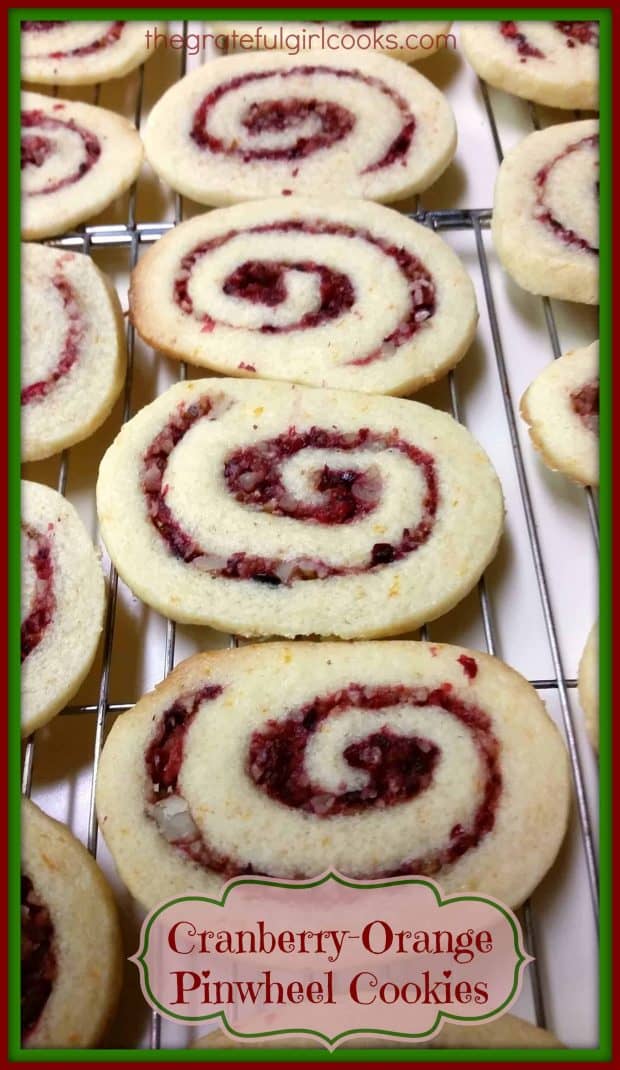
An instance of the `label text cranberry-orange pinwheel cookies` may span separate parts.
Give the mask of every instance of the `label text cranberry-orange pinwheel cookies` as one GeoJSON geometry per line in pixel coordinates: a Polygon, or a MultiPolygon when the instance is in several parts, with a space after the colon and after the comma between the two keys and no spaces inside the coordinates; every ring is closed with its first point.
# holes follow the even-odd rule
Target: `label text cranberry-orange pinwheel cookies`
{"type": "Polygon", "coordinates": [[[428,188],[448,166],[456,149],[456,131],[452,111],[445,96],[418,71],[385,56],[361,51],[347,52],[311,51],[293,57],[277,52],[243,54],[219,58],[192,72],[165,93],[149,116],[143,134],[147,158],[162,179],[179,192],[203,204],[224,205],[248,199],[291,193],[326,198],[348,196],[381,201],[398,200],[428,188]]]}
{"type": "Polygon", "coordinates": [[[470,591],[496,551],[503,523],[503,501],[498,479],[486,455],[466,429],[444,413],[412,401],[258,381],[210,379],[179,383],[142,410],[123,428],[101,463],[96,493],[103,540],[121,576],[143,600],[171,618],[249,635],[323,634],[352,638],[403,632],[447,611],[470,591]]]}
{"type": "Polygon", "coordinates": [[[174,228],[142,257],[131,280],[130,303],[132,319],[143,339],[173,357],[228,374],[276,379],[377,393],[409,393],[442,376],[461,359],[472,341],[478,317],[473,286],[460,260],[437,234],[388,208],[351,199],[331,201],[293,197],[248,203],[206,213],[174,228]]]}
{"type": "Polygon", "coordinates": [[[499,660],[457,647],[409,642],[260,644],[222,653],[197,655],[185,662],[130,712],[118,718],[104,747],[98,782],[97,809],[101,828],[125,883],[146,908],[179,894],[217,895],[228,878],[248,873],[303,880],[331,868],[359,880],[415,874],[435,877],[445,892],[487,893],[514,907],[525,900],[552,865],[565,833],[570,796],[567,752],[560,736],[531,685],[499,660]]]}
{"type": "Polygon", "coordinates": [[[125,118],[98,106],[28,92],[21,95],[21,160],[22,236],[29,240],[60,234],[100,212],[129,187],[137,176],[143,157],[141,140],[134,126],[125,118]]]}
{"type": "Polygon", "coordinates": [[[523,289],[533,293],[588,304],[598,303],[599,251],[598,199],[599,171],[599,144],[598,121],[583,120],[549,127],[531,134],[505,157],[496,182],[492,229],[495,247],[505,269],[523,289]]]}

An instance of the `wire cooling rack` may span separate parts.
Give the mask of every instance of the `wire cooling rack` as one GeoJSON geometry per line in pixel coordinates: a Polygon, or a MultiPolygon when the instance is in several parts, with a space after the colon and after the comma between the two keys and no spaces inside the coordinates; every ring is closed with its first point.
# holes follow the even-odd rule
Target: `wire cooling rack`
{"type": "MultiPolygon", "coordinates": [[[[528,972],[518,1012],[554,1029],[568,1046],[591,1047],[597,1044],[597,930],[598,912],[596,767],[584,733],[575,689],[577,656],[596,613],[597,504],[590,489],[582,491],[543,471],[533,455],[517,411],[521,389],[547,362],[572,346],[596,338],[595,320],[573,309],[567,320],[566,307],[515,292],[498,269],[489,239],[491,208],[441,207],[466,200],[467,188],[453,197],[439,184],[407,214],[451,240],[477,283],[483,349],[419,398],[447,409],[482,441],[498,469],[508,504],[509,561],[493,562],[464,606],[432,625],[433,638],[462,643],[502,656],[532,681],[564,734],[571,762],[575,802],[573,822],[553,877],[545,882],[521,911],[526,946],[535,959],[528,972]],[[570,1004],[565,974],[579,967],[578,997],[570,1004]],[[567,925],[574,928],[569,959],[562,950],[567,925]]],[[[139,695],[164,676],[188,653],[238,639],[217,637],[206,629],[184,629],[144,608],[125,589],[104,552],[108,589],[101,658],[76,700],[60,718],[25,742],[22,790],[76,830],[110,876],[118,892],[130,951],[136,948],[139,917],[119,885],[104,844],[98,839],[95,794],[102,745],[113,717],[130,709],[139,695]],[[142,674],[131,674],[131,685],[115,696],[114,665],[142,658],[142,674]],[[80,754],[77,766],[63,767],[70,746],[80,754]]],[[[67,493],[77,454],[76,486],[70,495],[95,532],[93,497],[97,462],[119,427],[140,407],[176,379],[197,373],[146,350],[127,322],[128,371],[123,395],[115,414],[100,433],[88,464],[76,446],[51,463],[27,466],[26,475],[67,493]],[[140,381],[146,370],[150,391],[144,399],[140,381]],[[152,376],[157,361],[165,374],[152,376]]],[[[98,222],[49,243],[86,253],[126,282],[142,251],[183,219],[203,209],[155,189],[157,221],[140,221],[140,179],[114,211],[119,221],[98,222]]],[[[506,136],[514,141],[546,122],[571,119],[573,115],[552,115],[488,89],[469,73],[466,97],[454,88],[453,106],[474,139],[482,126],[494,153],[480,161],[468,153],[467,168],[487,168],[493,181],[506,136]]],[[[116,87],[115,101],[104,100],[100,86],[75,96],[124,111],[140,126],[150,101],[187,70],[186,48],[179,55],[158,57],[116,87]]],[[[124,1022],[110,1042],[117,1047],[186,1047],[193,1033],[148,1014],[139,994],[135,969],[127,977],[128,997],[120,1003],[140,1021],[124,1022]]],[[[455,60],[435,56],[437,83],[449,77],[455,60]]],[[[418,68],[433,78],[428,60],[418,68]]],[[[425,626],[418,635],[427,638],[431,629],[425,626]]],[[[182,23],[185,36],[195,24],[182,23]]]]}

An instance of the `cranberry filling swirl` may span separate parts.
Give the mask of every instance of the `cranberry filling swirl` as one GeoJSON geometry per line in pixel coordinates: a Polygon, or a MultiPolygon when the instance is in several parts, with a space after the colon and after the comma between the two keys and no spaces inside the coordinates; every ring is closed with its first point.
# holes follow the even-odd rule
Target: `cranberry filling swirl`
{"type": "MultiPolygon", "coordinates": [[[[444,734],[442,745],[420,729],[408,732],[389,723],[390,715],[425,710],[453,722],[470,740],[478,767],[475,795],[467,818],[455,822],[445,840],[419,855],[413,850],[388,870],[354,876],[436,875],[475,848],[493,829],[502,791],[500,748],[489,715],[474,703],[464,700],[450,682],[432,688],[399,684],[376,686],[353,682],[338,691],[316,697],[279,717],[261,723],[243,743],[243,774],[259,794],[268,796],[276,805],[305,814],[309,819],[322,821],[403,806],[427,792],[433,792],[441,763],[450,761],[450,745],[444,734]],[[318,781],[307,756],[316,736],[329,723],[336,728],[339,720],[352,714],[364,714],[364,725],[343,748],[342,757],[355,782],[327,788],[318,781]]],[[[223,687],[213,684],[180,697],[161,717],[144,759],[147,784],[146,811],[170,844],[190,860],[227,877],[257,871],[250,862],[214,848],[195,823],[181,786],[187,731],[197,716],[209,717],[208,703],[222,695],[223,687]]],[[[277,864],[266,875],[281,876],[277,864]]],[[[299,879],[312,874],[298,872],[299,879]]]]}
{"type": "Polygon", "coordinates": [[[58,257],[56,273],[47,281],[60,301],[62,308],[61,313],[66,323],[64,337],[54,367],[47,375],[23,386],[21,390],[21,404],[25,405],[45,398],[78,362],[84,337],[85,327],[78,297],[73,287],[62,271],[62,257],[58,257]]]}
{"type": "Polygon", "coordinates": [[[307,64],[289,69],[246,72],[219,84],[204,97],[193,114],[190,131],[191,140],[201,150],[249,163],[255,161],[301,161],[320,151],[345,141],[357,124],[354,111],[333,100],[318,99],[312,86],[312,79],[316,76],[353,86],[365,85],[376,91],[392,107],[398,118],[399,129],[384,153],[361,170],[360,174],[367,174],[400,163],[405,163],[413,141],[416,121],[405,99],[393,88],[376,76],[368,75],[359,70],[307,64]],[[227,140],[215,131],[214,114],[223,101],[225,107],[236,94],[242,101],[236,136],[227,140]],[[299,88],[291,89],[290,95],[278,95],[285,92],[289,78],[297,87],[304,79],[308,79],[308,96],[304,96],[299,88]],[[265,99],[262,94],[264,85],[270,81],[274,84],[274,95],[265,99]],[[255,87],[258,91],[256,100],[251,99],[255,87]]]}
{"type": "Polygon", "coordinates": [[[54,926],[48,909],[35,890],[29,877],[22,873],[21,882],[21,1025],[22,1039],[26,1040],[38,1023],[51,993],[57,973],[57,964],[54,946],[54,926]]]}
{"type": "Polygon", "coordinates": [[[599,379],[595,378],[571,393],[570,402],[572,410],[580,419],[587,429],[595,434],[599,434],[599,379]]]}
{"type": "Polygon", "coordinates": [[[56,605],[54,589],[54,567],[51,538],[48,533],[41,532],[31,525],[22,523],[22,534],[26,544],[26,560],[33,571],[34,581],[30,605],[26,616],[21,625],[21,662],[23,663],[30,653],[37,648],[52,622],[56,605]]]}
{"type": "MultiPolygon", "coordinates": [[[[556,21],[551,24],[563,37],[566,47],[572,49],[581,45],[591,45],[598,48],[599,44],[599,30],[598,23],[591,21],[578,22],[572,21],[556,21]]],[[[530,58],[543,59],[547,58],[545,52],[532,42],[522,23],[511,21],[504,21],[499,24],[500,35],[514,46],[523,64],[530,58]]]]}
{"type": "MultiPolygon", "coordinates": [[[[110,24],[107,29],[82,45],[64,49],[53,49],[46,52],[36,50],[37,58],[45,57],[53,60],[87,57],[105,50],[113,46],[120,40],[126,23],[122,21],[117,21],[110,24]]],[[[55,21],[23,21],[20,26],[23,34],[32,35],[35,39],[48,34],[51,30],[66,26],[72,26],[71,22],[55,21]]]]}
{"type": "Polygon", "coordinates": [[[179,403],[172,417],[143,453],[140,477],[146,512],[152,525],[173,556],[212,576],[233,580],[249,580],[274,586],[289,585],[301,581],[357,574],[383,567],[416,551],[431,538],[439,503],[439,484],[435,461],[430,453],[403,439],[397,430],[385,434],[365,428],[345,433],[315,426],[303,430],[292,426],[279,435],[233,449],[224,460],[221,480],[227,494],[249,513],[260,512],[313,525],[345,525],[355,523],[377,508],[386,492],[380,471],[380,457],[386,450],[406,459],[421,477],[423,489],[418,516],[413,515],[394,542],[373,541],[365,560],[360,564],[338,565],[314,556],[262,557],[240,548],[225,557],[217,554],[211,546],[200,544],[174,513],[167,500],[170,490],[167,471],[171,456],[187,434],[203,420],[217,419],[226,403],[205,394],[191,404],[179,403]],[[314,455],[326,451],[329,458],[324,464],[317,462],[311,474],[313,492],[308,502],[287,491],[283,475],[284,466],[307,450],[314,455]]]}
{"type": "Polygon", "coordinates": [[[546,227],[561,241],[568,246],[598,256],[599,250],[588,238],[580,234],[564,219],[560,218],[560,212],[550,200],[549,187],[557,167],[571,158],[585,153],[591,156],[593,173],[591,195],[594,200],[598,195],[598,157],[599,135],[595,134],[571,143],[560,153],[538,170],[534,177],[535,195],[534,217],[546,227]]]}
{"type": "MultiPolygon", "coordinates": [[[[23,193],[28,196],[53,194],[76,183],[90,171],[100,158],[102,145],[94,133],[72,119],[62,119],[59,115],[53,116],[38,108],[21,111],[21,164],[23,193]],[[59,161],[64,174],[57,175],[59,161]]],[[[50,107],[61,109],[65,106],[50,101],[50,107]]]]}
{"type": "MultiPolygon", "coordinates": [[[[237,239],[244,238],[252,249],[258,248],[262,236],[282,236],[299,235],[300,239],[329,236],[360,242],[380,252],[400,272],[408,292],[408,307],[379,345],[349,362],[356,365],[364,365],[392,355],[415,335],[433,316],[436,310],[436,297],[434,280],[422,262],[408,250],[363,228],[319,219],[315,220],[287,220],[233,230],[200,243],[182,258],[172,284],[173,303],[185,314],[199,321],[203,331],[208,332],[219,326],[235,327],[234,323],[216,319],[202,309],[197,308],[192,286],[196,269],[208,265],[209,258],[237,239]]],[[[262,259],[254,257],[243,261],[222,281],[221,291],[224,295],[261,307],[265,320],[255,329],[264,334],[283,334],[315,328],[331,323],[348,313],[362,314],[354,284],[346,273],[310,258],[262,259]],[[288,282],[295,273],[315,278],[316,284],[316,301],[296,318],[282,324],[274,322],[273,310],[278,310],[288,299],[288,282]]]]}

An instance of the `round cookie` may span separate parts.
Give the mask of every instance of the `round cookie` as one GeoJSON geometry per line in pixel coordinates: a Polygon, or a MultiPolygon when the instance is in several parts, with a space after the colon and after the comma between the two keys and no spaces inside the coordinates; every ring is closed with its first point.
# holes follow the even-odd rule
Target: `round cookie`
{"type": "MultiPolygon", "coordinates": [[[[416,1043],[400,1042],[382,1036],[370,1037],[357,1037],[343,1042],[337,1049],[394,1048],[436,1049],[545,1048],[559,1048],[564,1047],[552,1033],[516,1016],[505,1014],[499,1019],[477,1025],[463,1026],[445,1021],[440,1033],[429,1041],[416,1043]]],[[[248,1043],[236,1041],[219,1028],[198,1039],[193,1046],[197,1048],[233,1049],[278,1048],[302,1048],[321,1047],[319,1042],[307,1037],[283,1037],[248,1043]]]]}
{"type": "Polygon", "coordinates": [[[22,343],[21,430],[22,460],[33,461],[48,457],[88,437],[104,422],[122,389],[126,368],[125,330],[120,302],[110,280],[96,266],[90,257],[79,253],[26,243],[21,250],[22,343]]]}
{"type": "Polygon", "coordinates": [[[60,712],[78,689],[89,670],[96,654],[103,618],[105,599],[105,585],[99,557],[74,507],[56,491],[44,485],[22,481],[22,533],[21,683],[22,733],[28,736],[60,712]]]}
{"type": "Polygon", "coordinates": [[[589,346],[568,352],[548,365],[529,387],[521,399],[521,414],[528,424],[532,441],[547,466],[562,473],[575,482],[585,485],[597,486],[599,478],[599,345],[596,341],[589,346]]]}
{"type": "Polygon", "coordinates": [[[165,23],[143,23],[128,21],[35,21],[23,20],[21,24],[21,76],[23,81],[55,85],[91,85],[121,77],[133,70],[149,58],[155,48],[147,42],[147,30],[154,34],[164,31],[165,23]]]}
{"type": "Polygon", "coordinates": [[[552,865],[565,833],[570,797],[568,760],[562,739],[530,684],[496,658],[452,646],[409,642],[381,643],[268,643],[191,657],[114,725],[102,752],[96,806],[101,827],[123,881],[145,907],[180,894],[219,895],[227,878],[246,873],[305,880],[330,868],[362,880],[415,874],[435,877],[445,892],[487,893],[514,907],[526,899],[552,865]]]}
{"type": "Polygon", "coordinates": [[[492,86],[540,104],[563,109],[599,110],[599,24],[595,21],[572,22],[566,21],[545,22],[541,21],[501,21],[497,22],[466,22],[461,26],[460,39],[466,57],[478,75],[492,86]]]}
{"type": "Polygon", "coordinates": [[[143,156],[141,140],[135,128],[127,119],[101,107],[28,92],[22,94],[21,139],[22,236],[27,239],[37,239],[60,234],[95,215],[131,186],[139,171],[143,156]]]}
{"type": "Polygon", "coordinates": [[[382,393],[408,394],[443,375],[459,361],[473,340],[478,316],[474,288],[461,262],[446,243],[432,231],[383,206],[344,199],[323,206],[318,200],[294,197],[253,202],[210,212],[174,228],[142,257],[131,278],[130,312],[139,333],[149,344],[171,356],[227,374],[293,381],[304,384],[382,393]]]}
{"type": "Polygon", "coordinates": [[[593,748],[598,752],[599,746],[599,664],[598,623],[593,626],[588,636],[579,665],[578,680],[578,690],[580,702],[585,715],[586,730],[593,748]]]}
{"type": "Polygon", "coordinates": [[[588,304],[597,304],[599,268],[598,209],[599,146],[598,121],[583,120],[554,126],[531,134],[506,156],[500,168],[496,184],[492,228],[495,247],[505,269],[521,287],[531,293],[588,304]]]}
{"type": "Polygon", "coordinates": [[[153,108],[143,132],[146,155],[158,175],[174,189],[200,203],[218,206],[250,199],[292,194],[320,197],[328,203],[338,195],[392,202],[428,188],[448,166],[456,150],[456,129],[450,105],[441,92],[414,69],[383,55],[358,51],[350,52],[311,51],[292,57],[282,53],[252,53],[221,57],[194,71],[170,88],[153,108]]]}
{"type": "Polygon", "coordinates": [[[216,34],[229,36],[228,48],[233,51],[241,50],[241,39],[245,38],[242,50],[247,51],[246,41],[250,35],[254,39],[252,46],[260,50],[277,48],[290,51],[292,47],[312,50],[316,47],[342,50],[357,47],[365,51],[384,52],[392,58],[412,63],[425,58],[446,46],[451,22],[356,21],[350,22],[323,21],[305,22],[261,22],[245,21],[239,22],[218,22],[213,25],[216,34]]]}
{"type": "Polygon", "coordinates": [[[488,458],[467,430],[446,414],[413,401],[255,381],[210,379],[178,383],[127,422],[102,460],[97,487],[97,505],[103,540],[122,578],[141,599],[172,619],[245,635],[329,635],[358,638],[402,633],[448,611],[470,591],[495,553],[503,524],[503,500],[498,480],[488,458]]]}
{"type": "Polygon", "coordinates": [[[22,866],[21,889],[22,992],[21,999],[22,1043],[27,1048],[85,1048],[98,1044],[114,1013],[120,988],[123,958],[120,928],[112,894],[98,866],[86,849],[65,826],[50,818],[28,799],[22,798],[22,866]]]}

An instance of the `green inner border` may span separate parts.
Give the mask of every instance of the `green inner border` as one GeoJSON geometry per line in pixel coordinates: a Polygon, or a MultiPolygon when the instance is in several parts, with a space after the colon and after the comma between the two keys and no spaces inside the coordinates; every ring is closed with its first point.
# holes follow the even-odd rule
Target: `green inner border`
{"type": "MultiPolygon", "coordinates": [[[[611,690],[611,569],[612,558],[611,495],[612,362],[611,242],[605,242],[600,251],[601,476],[600,495],[601,548],[600,582],[600,861],[601,895],[599,980],[600,1042],[598,1049],[544,1050],[501,1049],[436,1051],[370,1049],[329,1052],[321,1050],[216,1051],[105,1049],[91,1051],[23,1049],[20,1043],[20,1010],[14,997],[9,1006],[9,1058],[14,1061],[117,1062],[123,1061],[278,1062],[284,1061],[429,1062],[603,1062],[611,1058],[611,690]]],[[[18,628],[12,625],[20,620],[19,560],[20,472],[20,295],[18,266],[20,243],[19,157],[20,21],[25,18],[121,19],[139,21],[182,19],[184,9],[50,8],[11,8],[8,13],[9,140],[9,256],[13,270],[9,272],[8,450],[9,564],[8,588],[9,606],[8,653],[9,668],[8,783],[9,824],[9,980],[12,992],[18,992],[20,981],[20,878],[20,821],[18,801],[21,792],[20,657],[18,628]]],[[[600,233],[611,234],[612,214],[611,8],[451,8],[406,8],[408,17],[433,20],[494,20],[507,16],[534,21],[562,18],[599,20],[601,28],[600,67],[601,100],[600,119],[600,233]]],[[[400,18],[403,8],[280,8],[260,11],[260,20],[367,17],[400,18]]],[[[255,9],[198,8],[185,10],[186,17],[206,20],[257,19],[255,9]]]]}

